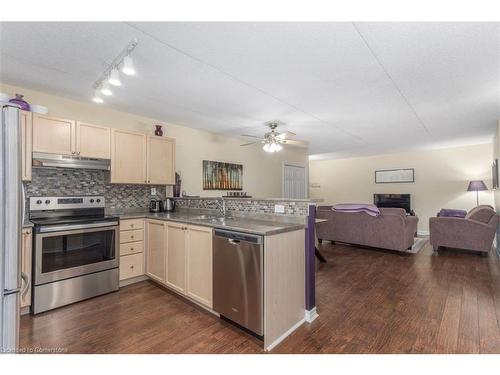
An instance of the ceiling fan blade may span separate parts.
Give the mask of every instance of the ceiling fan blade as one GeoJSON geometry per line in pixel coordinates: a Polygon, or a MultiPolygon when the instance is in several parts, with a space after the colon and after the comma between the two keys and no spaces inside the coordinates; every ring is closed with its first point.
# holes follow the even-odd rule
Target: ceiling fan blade
{"type": "Polygon", "coordinates": [[[259,141],[255,141],[257,142],[252,142],[239,145],[241,146],[247,146],[255,144],[262,143],[259,141]]]}
{"type": "Polygon", "coordinates": [[[280,140],[284,140],[288,138],[292,137],[296,135],[295,133],[289,131],[285,131],[285,132],[279,134],[276,138],[280,140]]]}
{"type": "Polygon", "coordinates": [[[245,137],[255,138],[260,140],[264,140],[262,139],[264,138],[256,136],[252,135],[248,135],[244,134],[240,136],[245,137]]]}
{"type": "Polygon", "coordinates": [[[286,139],[282,141],[283,144],[288,145],[301,146],[306,147],[310,144],[307,141],[295,140],[286,139]]]}

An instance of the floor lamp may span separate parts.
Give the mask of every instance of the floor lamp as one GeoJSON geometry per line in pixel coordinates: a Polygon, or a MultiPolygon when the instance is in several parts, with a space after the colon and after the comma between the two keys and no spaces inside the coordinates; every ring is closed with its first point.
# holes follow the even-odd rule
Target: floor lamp
{"type": "Polygon", "coordinates": [[[479,205],[478,192],[480,191],[484,191],[488,190],[486,185],[485,185],[484,181],[480,180],[473,180],[475,181],[470,181],[469,184],[467,191],[475,191],[476,193],[476,197],[477,205],[479,205]]]}

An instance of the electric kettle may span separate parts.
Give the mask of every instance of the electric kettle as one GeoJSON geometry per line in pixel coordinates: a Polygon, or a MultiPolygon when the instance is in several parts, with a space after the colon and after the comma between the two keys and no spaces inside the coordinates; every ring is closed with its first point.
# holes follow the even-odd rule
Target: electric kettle
{"type": "Polygon", "coordinates": [[[175,200],[172,198],[166,198],[162,203],[162,211],[167,212],[173,212],[175,209],[175,200]]]}

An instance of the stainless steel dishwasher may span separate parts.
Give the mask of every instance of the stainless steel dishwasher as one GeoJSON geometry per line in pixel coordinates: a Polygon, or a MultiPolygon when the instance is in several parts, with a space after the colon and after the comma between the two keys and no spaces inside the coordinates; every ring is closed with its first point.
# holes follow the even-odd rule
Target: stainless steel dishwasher
{"type": "Polygon", "coordinates": [[[213,292],[214,310],[224,317],[244,327],[260,336],[263,335],[263,236],[225,230],[215,229],[213,237],[213,292]]]}

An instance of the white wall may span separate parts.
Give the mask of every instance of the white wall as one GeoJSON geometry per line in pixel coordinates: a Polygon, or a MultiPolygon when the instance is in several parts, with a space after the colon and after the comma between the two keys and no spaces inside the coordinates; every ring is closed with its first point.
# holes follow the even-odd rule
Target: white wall
{"type": "MultiPolygon", "coordinates": [[[[476,193],[466,192],[469,180],[484,180],[491,190],[491,166],[493,159],[493,143],[478,145],[425,151],[389,154],[367,157],[318,161],[310,161],[310,198],[325,198],[325,204],[356,202],[373,203],[373,193],[411,193],[413,208],[420,219],[418,227],[420,231],[428,231],[428,220],[442,208],[453,208],[469,210],[476,205],[476,193]],[[398,168],[415,168],[415,183],[375,184],[374,179],[374,171],[380,169],[395,169],[398,168]],[[319,184],[320,188],[313,188],[313,184],[319,184]]],[[[488,204],[493,205],[493,195],[492,191],[480,192],[480,204],[488,204]]]]}
{"type": "Polygon", "coordinates": [[[43,105],[49,108],[49,115],[56,117],[78,120],[118,128],[123,128],[153,134],[154,130],[154,123],[164,125],[164,135],[176,138],[176,170],[181,173],[182,183],[182,189],[189,193],[204,196],[222,196],[222,191],[202,191],[202,160],[209,160],[231,162],[243,164],[243,190],[255,197],[282,197],[282,166],[284,161],[303,166],[308,166],[307,150],[302,148],[287,148],[278,153],[272,154],[266,153],[258,146],[240,147],[241,140],[168,123],[168,119],[154,119],[114,110],[104,104],[99,105],[91,102],[81,102],[28,89],[0,83],[0,91],[8,94],[21,93],[29,103],[43,105]]]}

